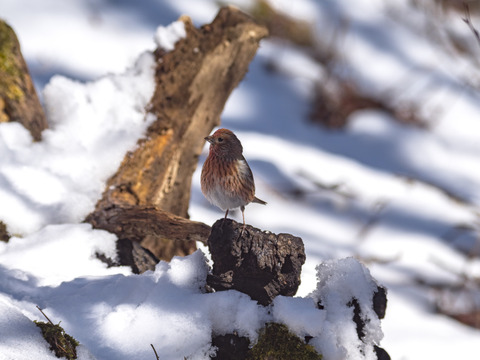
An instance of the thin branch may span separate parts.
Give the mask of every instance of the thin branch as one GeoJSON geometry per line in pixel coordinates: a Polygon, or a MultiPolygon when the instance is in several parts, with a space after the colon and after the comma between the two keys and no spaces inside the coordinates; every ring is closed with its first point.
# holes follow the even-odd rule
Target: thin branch
{"type": "Polygon", "coordinates": [[[381,217],[383,211],[387,205],[388,204],[386,200],[378,200],[374,205],[374,211],[373,213],[367,221],[360,229],[357,236],[360,240],[364,240],[372,228],[380,221],[381,217]]]}
{"type": "Polygon", "coordinates": [[[55,325],[53,323],[42,310],[38,305],[36,307],[43,315],[48,321],[51,325],[55,325]]]}
{"type": "Polygon", "coordinates": [[[468,4],[464,2],[465,16],[465,17],[461,19],[466,23],[474,35],[476,39],[479,46],[480,46],[480,34],[479,32],[474,26],[471,19],[470,10],[468,4]]]}
{"type": "Polygon", "coordinates": [[[160,360],[159,356],[158,355],[154,346],[153,345],[152,343],[151,346],[155,354],[156,358],[156,360],[160,360]]]}

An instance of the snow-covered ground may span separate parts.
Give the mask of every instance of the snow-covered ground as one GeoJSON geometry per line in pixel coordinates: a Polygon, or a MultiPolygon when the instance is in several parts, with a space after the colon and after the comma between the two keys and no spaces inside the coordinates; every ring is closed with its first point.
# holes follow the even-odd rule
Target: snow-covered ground
{"type": "MultiPolygon", "coordinates": [[[[359,265],[351,260],[331,261],[354,256],[365,264],[375,279],[388,288],[388,304],[381,344],[394,359],[433,359],[470,358],[478,351],[480,332],[435,312],[436,291],[421,282],[455,284],[480,275],[478,233],[480,198],[480,91],[480,64],[449,49],[447,36],[469,38],[472,51],[479,57],[480,49],[458,14],[451,14],[446,22],[436,21],[429,6],[414,8],[408,1],[359,1],[271,0],[275,8],[311,23],[319,40],[326,38],[341,56],[341,67],[364,91],[373,94],[387,93],[397,101],[414,104],[430,126],[426,129],[402,125],[378,110],[354,112],[346,129],[331,131],[307,121],[315,81],[325,81],[324,70],[300,49],[279,41],[265,39],[242,84],[234,91],[224,111],[222,126],[232,129],[240,139],[257,183],[257,195],[268,202],[268,206],[248,205],[245,220],[258,228],[295,234],[304,240],[307,258],[297,299],[279,298],[270,314],[237,291],[206,295],[199,292],[206,269],[202,253],[158,265],[156,272],[133,276],[127,268],[107,268],[93,256],[96,252],[113,253],[115,236],[79,223],[93,208],[111,174],[152,119],[142,110],[153,92],[153,62],[148,51],[156,48],[154,38],[171,41],[167,33],[157,32],[158,25],[168,26],[182,14],[190,15],[197,26],[211,21],[218,10],[215,0],[122,1],[1,0],[0,14],[16,31],[36,85],[47,110],[50,128],[43,133],[43,142],[33,144],[28,133],[17,123],[0,124],[0,218],[14,236],[9,243],[0,243],[0,359],[54,359],[31,319],[43,320],[36,304],[81,342],[80,359],[154,359],[150,344],[154,344],[162,359],[202,359],[210,353],[210,332],[238,332],[253,339],[265,320],[284,321],[300,335],[318,335],[314,345],[323,348],[327,359],[339,359],[345,350],[353,360],[359,345],[353,344],[347,319],[337,318],[334,324],[321,316],[308,295],[317,291],[317,265],[322,279],[330,270],[355,272],[359,265]],[[324,348],[335,341],[346,346],[343,350],[324,348]],[[274,63],[279,72],[266,71],[266,63],[274,63]],[[457,232],[466,225],[478,230],[457,232]]],[[[198,169],[192,181],[191,218],[211,224],[223,214],[208,204],[201,193],[198,169]]],[[[480,302],[479,298],[454,304],[468,311],[468,306],[480,302]]],[[[379,341],[382,336],[372,324],[371,341],[379,341]]],[[[253,1],[236,1],[240,6],[253,1]]],[[[349,285],[359,279],[345,280],[349,285]]]]}

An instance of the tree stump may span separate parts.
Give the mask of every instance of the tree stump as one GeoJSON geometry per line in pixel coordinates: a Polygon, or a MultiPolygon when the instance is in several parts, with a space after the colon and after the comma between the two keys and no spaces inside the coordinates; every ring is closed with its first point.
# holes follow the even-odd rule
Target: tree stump
{"type": "Polygon", "coordinates": [[[213,225],[211,234],[208,240],[208,245],[213,261],[212,275],[207,277],[207,284],[217,291],[235,289],[248,295],[260,304],[265,306],[271,303],[277,295],[294,296],[300,284],[301,268],[306,259],[302,239],[289,234],[276,234],[258,229],[247,225],[242,235],[242,225],[230,219],[220,219],[213,225]]]}
{"type": "Polygon", "coordinates": [[[136,241],[154,253],[158,258],[168,260],[174,255],[184,255],[193,252],[196,248],[194,240],[208,236],[202,227],[184,220],[182,224],[188,227],[188,232],[200,229],[198,234],[191,232],[180,241],[172,244],[170,240],[177,237],[156,222],[164,211],[187,219],[190,196],[191,179],[204,143],[204,139],[220,121],[220,115],[228,97],[244,76],[262,38],[268,34],[266,28],[255,23],[250,17],[233,7],[223,7],[212,23],[196,29],[189,18],[184,16],[179,19],[185,23],[186,37],[176,43],[174,50],[167,52],[161,49],[155,50],[156,65],[156,89],[148,110],[156,116],[156,121],[150,126],[145,137],[139,140],[136,149],[126,155],[119,169],[109,180],[101,200],[97,203],[95,211],[86,218],[95,227],[114,232],[120,238],[126,238],[136,241]],[[124,233],[125,221],[115,222],[120,218],[125,219],[128,214],[133,223],[142,225],[128,227],[128,234],[124,233]],[[154,221],[139,221],[147,211],[158,213],[147,218],[154,221]]]}
{"type": "Polygon", "coordinates": [[[4,122],[15,121],[21,123],[25,128],[29,130],[34,140],[37,141],[41,140],[41,132],[48,127],[45,115],[36,93],[26,64],[22,55],[19,42],[12,28],[5,21],[0,20],[0,122],[4,122]]]}

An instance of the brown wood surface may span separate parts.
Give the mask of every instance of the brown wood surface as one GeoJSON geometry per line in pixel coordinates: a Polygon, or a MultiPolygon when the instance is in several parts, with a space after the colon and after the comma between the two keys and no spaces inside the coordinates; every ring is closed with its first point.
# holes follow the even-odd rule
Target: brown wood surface
{"type": "Polygon", "coordinates": [[[169,259],[175,255],[187,255],[191,252],[190,243],[197,241],[206,244],[211,229],[208,225],[183,218],[152,206],[115,206],[107,209],[100,210],[91,215],[86,219],[96,228],[101,228],[116,234],[120,238],[138,242],[144,247],[148,249],[159,258],[169,259]]]}

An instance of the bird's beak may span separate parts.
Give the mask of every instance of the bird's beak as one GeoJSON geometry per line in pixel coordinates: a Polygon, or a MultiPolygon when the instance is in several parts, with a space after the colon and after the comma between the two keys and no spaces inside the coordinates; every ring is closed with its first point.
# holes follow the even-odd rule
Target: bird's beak
{"type": "Polygon", "coordinates": [[[211,144],[215,143],[214,142],[213,137],[211,136],[206,136],[208,137],[203,138],[211,144]]]}

